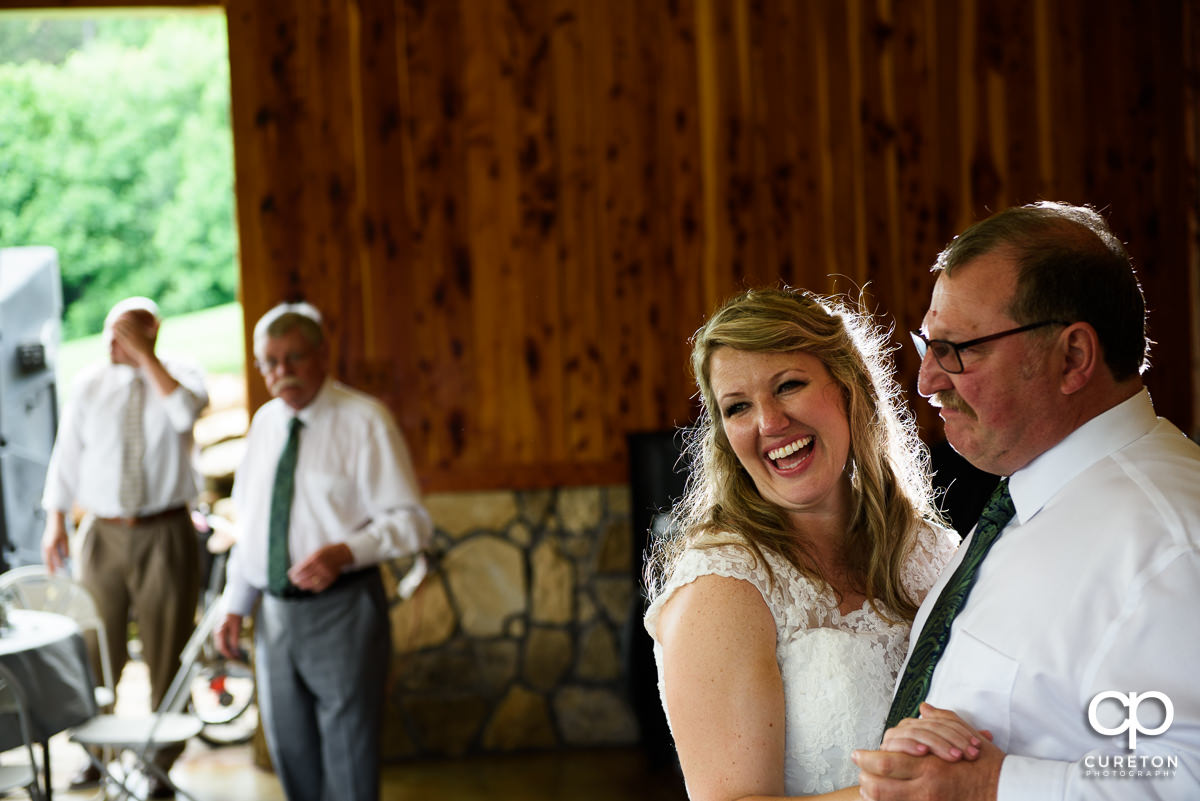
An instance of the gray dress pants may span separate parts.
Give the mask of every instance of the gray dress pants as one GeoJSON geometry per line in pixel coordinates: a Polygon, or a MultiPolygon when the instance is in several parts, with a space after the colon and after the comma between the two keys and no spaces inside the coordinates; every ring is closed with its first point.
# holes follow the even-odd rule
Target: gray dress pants
{"type": "Polygon", "coordinates": [[[287,598],[264,595],[256,627],[256,670],[260,711],[271,757],[288,801],[379,801],[380,741],[388,666],[392,651],[386,597],[377,567],[346,575],[325,592],[305,597],[287,598]]]}

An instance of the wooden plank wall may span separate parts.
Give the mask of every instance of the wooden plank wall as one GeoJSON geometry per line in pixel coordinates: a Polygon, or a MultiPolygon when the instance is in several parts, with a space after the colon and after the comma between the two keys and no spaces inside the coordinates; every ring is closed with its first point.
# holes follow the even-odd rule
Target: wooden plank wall
{"type": "MultiPolygon", "coordinates": [[[[1043,198],[1092,203],[1106,210],[1141,267],[1156,343],[1149,381],[1160,412],[1192,431],[1196,350],[1192,296],[1197,276],[1196,0],[385,0],[225,0],[229,27],[238,212],[246,325],[281,298],[312,300],[325,311],[334,330],[335,369],[347,382],[383,397],[398,415],[427,490],[515,488],[623,481],[626,432],[683,425],[693,415],[686,340],[718,301],[739,287],[784,282],[821,291],[857,291],[901,333],[920,323],[931,284],[927,265],[949,237],[992,209],[1043,198]]],[[[916,356],[906,347],[897,356],[906,387],[915,383],[916,356]]],[[[936,419],[912,396],[930,440],[939,438],[936,419]]],[[[249,376],[252,402],[265,400],[260,380],[249,376]]]]}
{"type": "MultiPolygon", "coordinates": [[[[244,298],[249,320],[282,297],[306,297],[324,308],[335,327],[338,371],[351,383],[383,396],[397,413],[429,489],[545,486],[622,480],[625,432],[685,424],[693,414],[685,341],[715,303],[738,287],[782,281],[822,291],[866,291],[871,306],[903,330],[918,325],[929,294],[928,263],[952,234],[990,209],[1046,197],[1104,206],[1139,262],[1154,312],[1154,395],[1163,413],[1191,426],[1189,260],[1195,258],[1187,227],[1196,192],[1185,126],[1184,25],[1192,3],[1082,0],[943,2],[644,0],[433,0],[422,2],[315,0],[273,4],[228,0],[244,298]]],[[[900,365],[910,387],[917,360],[901,350],[900,365]]]]}

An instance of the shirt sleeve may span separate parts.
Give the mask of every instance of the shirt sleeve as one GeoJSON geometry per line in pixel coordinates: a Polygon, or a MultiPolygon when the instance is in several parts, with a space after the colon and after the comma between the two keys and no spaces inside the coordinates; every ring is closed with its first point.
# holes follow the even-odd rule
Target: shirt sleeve
{"type": "Polygon", "coordinates": [[[163,407],[173,429],[179,432],[190,432],[209,400],[203,372],[198,368],[172,361],[163,365],[168,372],[179,384],[163,401],[163,407]]]}
{"type": "Polygon", "coordinates": [[[378,416],[370,437],[360,450],[357,471],[358,485],[370,517],[365,525],[346,534],[344,541],[353,553],[355,567],[362,567],[426,550],[432,544],[433,522],[421,502],[418,486],[408,447],[402,435],[387,411],[378,406],[378,416]]]}
{"type": "Polygon", "coordinates": [[[247,553],[248,548],[265,548],[259,532],[249,527],[248,521],[253,519],[249,506],[254,499],[246,489],[247,476],[259,469],[257,460],[261,453],[261,417],[255,414],[246,437],[246,449],[244,457],[236,472],[232,492],[232,499],[237,518],[235,522],[237,538],[229,553],[229,560],[226,567],[226,582],[222,597],[227,612],[245,617],[252,613],[261,596],[261,591],[250,578],[252,560],[247,553]]]}
{"type": "Polygon", "coordinates": [[[73,387],[70,400],[66,405],[60,421],[47,470],[42,501],[43,508],[49,511],[69,512],[78,490],[78,479],[83,447],[83,411],[79,399],[87,396],[88,389],[78,380],[73,387]]]}
{"type": "Polygon", "coordinates": [[[226,612],[244,617],[251,615],[261,596],[261,591],[252,585],[243,575],[243,560],[239,558],[238,547],[236,543],[231,550],[227,566],[226,585],[222,596],[226,612]]]}
{"type": "MultiPolygon", "coordinates": [[[[1182,801],[1195,798],[1200,781],[1200,683],[1195,680],[1194,667],[1200,664],[1200,618],[1190,603],[1200,582],[1200,554],[1186,545],[1165,554],[1129,595],[1119,617],[1110,624],[1104,642],[1091,659],[1081,684],[1081,714],[1085,715],[1092,698],[1099,692],[1161,692],[1170,699],[1174,721],[1161,735],[1138,737],[1134,750],[1129,749],[1128,732],[1110,737],[1106,743],[1075,762],[1012,756],[1005,758],[998,788],[998,801],[1117,801],[1134,797],[1151,801],[1182,801]]],[[[1162,706],[1155,717],[1143,709],[1146,729],[1162,722],[1162,706]]],[[[1119,728],[1119,722],[1106,722],[1110,728],[1119,728]]]]}

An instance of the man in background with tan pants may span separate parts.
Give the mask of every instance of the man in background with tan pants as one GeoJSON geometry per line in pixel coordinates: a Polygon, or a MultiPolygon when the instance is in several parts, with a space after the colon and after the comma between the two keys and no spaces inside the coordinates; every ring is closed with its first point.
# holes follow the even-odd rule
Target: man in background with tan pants
{"type": "MultiPolygon", "coordinates": [[[[47,473],[43,502],[47,515],[42,557],[50,571],[63,569],[70,550],[65,518],[75,504],[87,513],[79,531],[76,575],[93,597],[105,626],[114,679],[119,679],[127,658],[127,625],[135,617],[151,684],[151,704],[157,708],[179,666],[179,655],[193,628],[199,585],[198,543],[187,505],[197,496],[199,485],[194,463],[193,424],[208,401],[201,370],[185,363],[161,359],[154,353],[159,323],[157,306],[145,297],[122,300],[109,312],[104,329],[110,359],[85,370],[75,381],[63,414],[47,473]]],[[[90,765],[73,782],[72,787],[99,782],[99,771],[90,765]]],[[[172,798],[170,789],[151,778],[150,798],[172,798]]],[[[161,753],[156,761],[166,771],[179,753],[161,753]]]]}

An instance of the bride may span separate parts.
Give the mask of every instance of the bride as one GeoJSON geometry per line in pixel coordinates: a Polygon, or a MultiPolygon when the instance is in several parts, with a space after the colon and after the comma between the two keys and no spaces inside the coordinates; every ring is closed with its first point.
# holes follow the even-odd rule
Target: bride
{"type": "MultiPolygon", "coordinates": [[[[914,612],[959,541],[942,523],[932,502],[927,454],[898,395],[885,350],[886,337],[867,316],[803,291],[753,289],[727,301],[695,335],[691,362],[703,402],[701,421],[690,433],[692,468],[687,493],[675,510],[672,532],[654,546],[648,578],[651,600],[644,624],[655,641],[660,688],[691,800],[706,801],[835,793],[830,798],[858,798],[852,750],[877,747],[914,612]]],[[[931,749],[944,759],[973,758],[977,752],[968,734],[949,747],[931,749]]]]}

